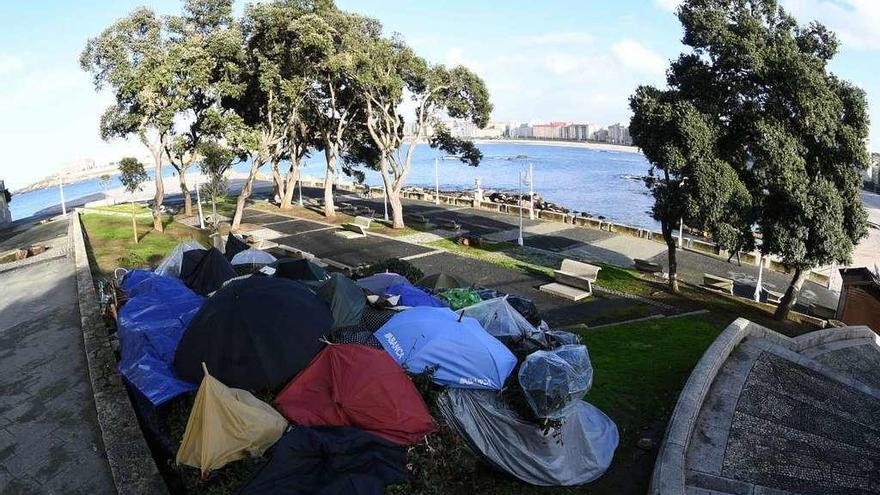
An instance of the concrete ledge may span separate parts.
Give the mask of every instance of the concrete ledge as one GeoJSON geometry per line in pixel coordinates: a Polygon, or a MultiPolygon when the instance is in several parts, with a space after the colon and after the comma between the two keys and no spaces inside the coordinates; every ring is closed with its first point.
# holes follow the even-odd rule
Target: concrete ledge
{"type": "Polygon", "coordinates": [[[82,331],[92,390],[108,463],[110,467],[117,493],[121,495],[163,495],[169,492],[159,472],[144,438],[121,377],[116,369],[116,360],[108,338],[107,330],[100,313],[100,309],[89,265],[79,214],[70,214],[69,239],[74,256],[82,331]]]}
{"type": "Polygon", "coordinates": [[[593,293],[588,291],[554,282],[539,286],[539,290],[546,293],[572,301],[579,301],[588,297],[593,293]]]}
{"type": "MultiPolygon", "coordinates": [[[[842,341],[853,340],[874,342],[880,348],[880,336],[867,327],[863,326],[832,328],[812,332],[795,338],[791,338],[740,317],[727,327],[705,352],[695,367],[683,388],[669,422],[664,439],[659,451],[648,493],[654,495],[685,494],[687,489],[686,472],[686,455],[691,437],[707,394],[719,371],[735,348],[747,337],[766,341],[764,348],[778,346],[777,353],[787,355],[791,361],[809,368],[816,369],[815,363],[805,355],[807,350],[835,343],[843,345],[842,341]]],[[[817,370],[826,375],[870,395],[878,393],[856,381],[827,370],[817,370]]]]}

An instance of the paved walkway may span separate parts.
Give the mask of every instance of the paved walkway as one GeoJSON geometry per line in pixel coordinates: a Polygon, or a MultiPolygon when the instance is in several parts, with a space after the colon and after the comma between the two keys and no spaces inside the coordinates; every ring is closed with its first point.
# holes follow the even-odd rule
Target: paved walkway
{"type": "Polygon", "coordinates": [[[763,339],[750,338],[740,345],[725,362],[712,385],[698,417],[686,457],[688,495],[723,494],[783,495],[790,494],[819,495],[863,495],[880,493],[880,391],[876,373],[863,375],[880,361],[880,347],[871,339],[839,342],[796,354],[763,339]],[[851,379],[869,387],[860,390],[852,387],[851,379]]]}
{"type": "MultiPolygon", "coordinates": [[[[92,495],[115,493],[111,472],[104,455],[84,353],[72,256],[70,255],[0,273],[3,295],[0,299],[0,493],[25,494],[81,493],[92,495]]],[[[67,222],[55,222],[63,227],[45,229],[53,234],[66,227],[67,222]]]]}

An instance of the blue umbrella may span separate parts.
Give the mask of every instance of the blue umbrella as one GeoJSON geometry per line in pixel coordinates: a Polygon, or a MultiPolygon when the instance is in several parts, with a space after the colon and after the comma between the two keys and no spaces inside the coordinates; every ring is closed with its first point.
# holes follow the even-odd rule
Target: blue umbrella
{"type": "Polygon", "coordinates": [[[386,272],[384,273],[379,273],[356,280],[356,283],[363,288],[377,295],[383,295],[386,289],[391,286],[401,284],[412,285],[404,276],[390,272],[386,272]]]}
{"type": "Polygon", "coordinates": [[[384,295],[393,296],[401,296],[397,305],[413,307],[417,306],[440,307],[448,307],[445,303],[423,290],[408,284],[398,284],[389,287],[384,291],[384,295]]]}
{"type": "Polygon", "coordinates": [[[436,383],[461,388],[500,390],[516,364],[516,358],[503,344],[484,330],[475,319],[461,316],[447,308],[416,307],[397,314],[374,334],[384,348],[399,364],[412,373],[421,373],[427,368],[436,368],[432,377],[436,383]]]}

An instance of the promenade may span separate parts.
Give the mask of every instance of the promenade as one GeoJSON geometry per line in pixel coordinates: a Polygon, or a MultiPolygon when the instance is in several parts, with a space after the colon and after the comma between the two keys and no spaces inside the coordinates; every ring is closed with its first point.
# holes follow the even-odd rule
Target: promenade
{"type": "Polygon", "coordinates": [[[67,247],[67,221],[59,220],[20,233],[0,232],[0,249],[36,243],[52,245],[46,253],[15,263],[0,265],[0,281],[3,287],[3,296],[0,300],[0,492],[14,494],[86,493],[96,495],[115,493],[111,472],[105,455],[89,378],[81,328],[73,256],[67,247]]]}

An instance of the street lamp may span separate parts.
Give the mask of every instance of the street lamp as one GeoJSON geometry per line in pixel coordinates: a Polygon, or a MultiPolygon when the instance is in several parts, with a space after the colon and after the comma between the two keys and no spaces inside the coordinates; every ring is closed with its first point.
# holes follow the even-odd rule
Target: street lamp
{"type": "MultiPolygon", "coordinates": [[[[203,210],[202,202],[200,196],[200,181],[201,175],[196,175],[196,181],[195,185],[197,196],[197,201],[199,220],[200,229],[205,229],[203,210]]],[[[218,220],[215,218],[213,218],[213,222],[216,228],[218,224],[218,220]]]]}
{"type": "Polygon", "coordinates": [[[435,156],[435,205],[439,205],[440,201],[439,200],[439,159],[435,156]]]}
{"type": "Polygon", "coordinates": [[[534,206],[533,175],[533,165],[531,162],[529,165],[529,179],[528,177],[529,185],[529,193],[530,197],[529,202],[529,216],[530,220],[534,220],[534,206]]]}
{"type": "Polygon", "coordinates": [[[764,263],[763,252],[759,250],[759,268],[755,290],[753,296],[755,302],[760,302],[760,297],[763,290],[762,285],[762,276],[764,263]]]}
{"type": "MultiPolygon", "coordinates": [[[[681,249],[683,248],[683,216],[680,220],[679,237],[678,248],[681,249]]],[[[683,186],[684,184],[688,178],[687,175],[680,180],[679,187],[683,186]]]]}
{"type": "Polygon", "coordinates": [[[523,205],[522,199],[524,175],[526,173],[521,169],[519,176],[519,192],[518,196],[519,218],[519,231],[517,243],[521,248],[524,244],[523,233],[523,205]]]}

